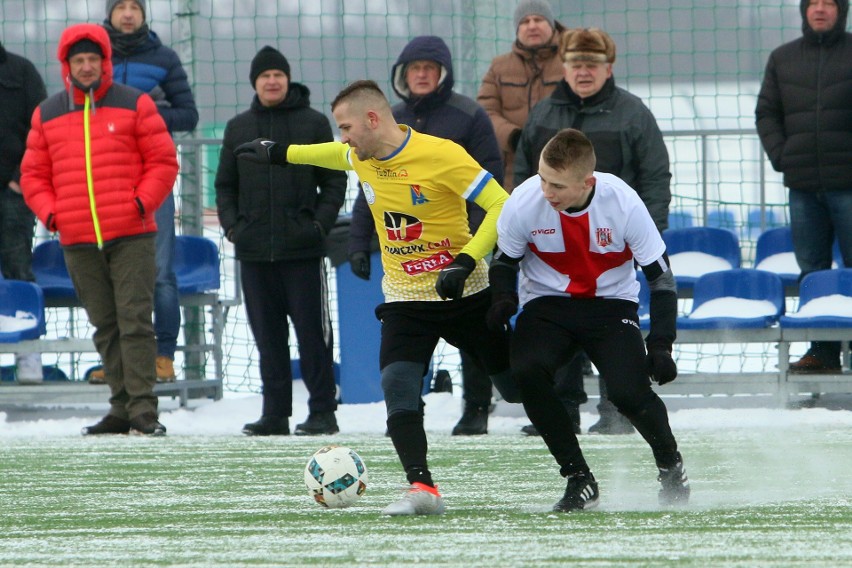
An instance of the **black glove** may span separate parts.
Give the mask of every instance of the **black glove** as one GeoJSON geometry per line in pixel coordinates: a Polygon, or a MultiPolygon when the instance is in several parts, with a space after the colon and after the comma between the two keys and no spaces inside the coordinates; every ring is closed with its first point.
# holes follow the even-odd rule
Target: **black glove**
{"type": "Polygon", "coordinates": [[[486,321],[488,328],[494,331],[503,331],[508,329],[510,321],[517,311],[519,303],[518,295],[514,293],[499,292],[493,294],[491,306],[489,308],[486,315],[486,321]]]}
{"type": "Polygon", "coordinates": [[[661,385],[671,382],[677,377],[677,366],[671,355],[671,348],[659,343],[649,342],[646,358],[646,369],[651,379],[661,385]]]}
{"type": "Polygon", "coordinates": [[[443,299],[460,299],[463,295],[465,281],[475,268],[476,262],[473,258],[464,253],[460,253],[453,262],[441,271],[436,282],[435,288],[439,296],[443,299]]]}
{"type": "Polygon", "coordinates": [[[262,164],[287,165],[287,160],[286,156],[289,145],[279,143],[263,138],[258,138],[250,142],[239,145],[234,150],[234,155],[239,159],[244,159],[251,162],[262,164]]]}
{"type": "Polygon", "coordinates": [[[354,275],[361,279],[366,280],[370,279],[371,266],[369,253],[363,251],[357,251],[350,254],[349,257],[350,267],[354,275]]]}

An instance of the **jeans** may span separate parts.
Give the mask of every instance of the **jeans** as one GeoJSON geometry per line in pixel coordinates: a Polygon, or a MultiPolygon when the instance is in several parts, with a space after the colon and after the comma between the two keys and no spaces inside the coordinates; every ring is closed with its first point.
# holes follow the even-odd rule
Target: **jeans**
{"type": "Polygon", "coordinates": [[[154,328],[157,341],[157,355],[174,359],[181,322],[181,317],[177,282],[173,266],[175,253],[175,199],[171,192],[156,212],[155,218],[158,228],[155,245],[156,275],[154,298],[154,328]]]}
{"type": "Polygon", "coordinates": [[[802,277],[811,272],[831,268],[833,241],[837,238],[844,265],[852,268],[852,187],[849,191],[809,192],[790,189],[790,210],[792,241],[797,262],[801,271],[802,277]]]}
{"type": "MultiPolygon", "coordinates": [[[[838,242],[843,264],[847,267],[852,267],[852,191],[810,192],[790,189],[790,211],[792,239],[795,256],[801,272],[800,279],[812,272],[829,269],[832,267],[833,245],[835,238],[838,242]]],[[[811,343],[811,350],[828,360],[838,358],[840,350],[840,343],[819,341],[811,343]]]]}

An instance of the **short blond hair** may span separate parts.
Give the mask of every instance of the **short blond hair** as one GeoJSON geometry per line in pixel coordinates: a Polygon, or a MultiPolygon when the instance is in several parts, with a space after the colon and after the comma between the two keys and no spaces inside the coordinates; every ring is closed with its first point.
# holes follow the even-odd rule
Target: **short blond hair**
{"type": "Polygon", "coordinates": [[[616,58],[616,45],[610,36],[602,30],[597,28],[574,28],[563,33],[560,42],[559,52],[564,62],[569,63],[581,61],[603,63],[613,63],[616,58]]]}
{"type": "Polygon", "coordinates": [[[592,143],[581,131],[575,129],[567,128],[559,131],[548,141],[541,153],[541,160],[550,167],[556,170],[569,170],[574,172],[578,175],[583,176],[593,173],[596,166],[596,157],[592,143]]]}

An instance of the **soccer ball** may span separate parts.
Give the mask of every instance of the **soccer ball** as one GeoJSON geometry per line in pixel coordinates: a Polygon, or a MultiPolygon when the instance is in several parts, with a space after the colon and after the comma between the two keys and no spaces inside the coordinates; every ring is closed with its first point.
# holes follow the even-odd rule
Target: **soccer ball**
{"type": "Polygon", "coordinates": [[[364,462],[356,452],[349,448],[335,445],[330,445],[320,449],[308,460],[304,475],[308,493],[317,503],[327,508],[344,508],[350,506],[362,496],[366,489],[368,478],[366,466],[364,462]]]}

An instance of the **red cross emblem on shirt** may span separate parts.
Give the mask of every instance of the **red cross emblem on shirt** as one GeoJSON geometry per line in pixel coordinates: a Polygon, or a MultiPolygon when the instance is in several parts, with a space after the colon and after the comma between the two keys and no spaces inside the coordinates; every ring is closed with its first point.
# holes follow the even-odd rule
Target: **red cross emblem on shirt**
{"type": "MultiPolygon", "coordinates": [[[[596,296],[598,278],[605,272],[621,265],[633,258],[632,251],[627,247],[622,251],[617,251],[600,253],[590,250],[591,239],[588,214],[577,217],[559,214],[565,252],[542,252],[533,243],[529,243],[530,250],[544,262],[554,270],[569,277],[569,284],[564,291],[575,297],[583,297],[592,298],[596,296]]],[[[596,228],[595,232],[597,244],[602,247],[612,245],[612,228],[596,228]]]]}

